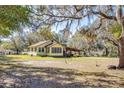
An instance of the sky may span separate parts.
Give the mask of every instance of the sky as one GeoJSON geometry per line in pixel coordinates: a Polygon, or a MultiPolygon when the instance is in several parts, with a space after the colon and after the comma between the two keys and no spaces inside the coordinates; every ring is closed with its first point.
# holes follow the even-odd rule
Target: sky
{"type": "MultiPolygon", "coordinates": [[[[75,23],[71,25],[70,30],[73,35],[77,30],[78,29],[81,27],[86,26],[88,26],[93,23],[96,19],[95,15],[92,19],[91,17],[90,24],[89,23],[89,22],[88,18],[85,18],[81,20],[80,26],[78,26],[78,22],[77,21],[73,22],[75,23]]],[[[66,27],[66,23],[63,22],[63,23],[57,26],[55,25],[52,26],[51,30],[55,32],[59,32],[59,31],[64,29],[66,27]]]]}

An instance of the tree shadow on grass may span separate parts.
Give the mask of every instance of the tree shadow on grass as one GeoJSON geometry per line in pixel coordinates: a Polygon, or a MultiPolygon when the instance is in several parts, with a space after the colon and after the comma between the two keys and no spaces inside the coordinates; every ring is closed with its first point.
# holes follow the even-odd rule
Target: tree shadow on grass
{"type": "Polygon", "coordinates": [[[12,59],[12,58],[4,56],[5,55],[0,55],[0,61],[8,61],[12,59]]]}
{"type": "Polygon", "coordinates": [[[17,62],[12,60],[14,59],[19,59],[19,57],[9,57],[5,55],[0,55],[0,62],[5,62],[3,63],[8,62],[13,62],[11,61],[15,62],[17,62]]]}
{"type": "MultiPolygon", "coordinates": [[[[109,75],[103,72],[82,72],[77,70],[69,69],[58,68],[48,67],[32,67],[23,65],[6,63],[1,63],[0,68],[0,87],[9,87],[13,88],[16,87],[25,88],[73,88],[90,87],[112,87],[111,84],[112,86],[115,82],[117,85],[117,82],[116,81],[108,82],[107,81],[105,78],[114,77],[114,76],[109,75]],[[100,78],[88,78],[88,76],[98,77],[100,78]],[[78,80],[77,77],[80,77],[81,79],[82,80],[78,80]],[[103,77],[104,79],[104,80],[102,79],[103,77]]],[[[123,87],[122,85],[121,83],[121,87],[123,87]]]]}

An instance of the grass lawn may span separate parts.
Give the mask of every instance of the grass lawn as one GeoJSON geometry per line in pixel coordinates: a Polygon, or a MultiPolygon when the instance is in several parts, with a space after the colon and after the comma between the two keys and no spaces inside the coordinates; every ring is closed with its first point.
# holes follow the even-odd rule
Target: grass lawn
{"type": "Polygon", "coordinates": [[[64,59],[66,58],[63,58],[59,57],[61,58],[57,57],[59,58],[55,57],[44,57],[36,56],[22,55],[6,55],[4,58],[0,57],[2,59],[10,58],[12,60],[17,61],[15,60],[19,61],[30,60],[38,60],[36,61],[41,60],[48,60],[52,61],[50,60],[55,61],[59,61],[63,60],[61,61],[67,60],[69,62],[91,62],[104,61],[115,61],[119,60],[116,58],[102,57],[72,57],[68,58],[64,59]]]}
{"type": "Polygon", "coordinates": [[[67,63],[65,63],[65,59],[63,58],[43,57],[33,56],[33,57],[26,55],[9,55],[5,56],[0,56],[0,87],[33,87],[31,88],[38,87],[124,87],[124,71],[122,70],[108,70],[107,67],[109,65],[117,65],[118,63],[118,58],[114,58],[96,57],[76,57],[68,58],[66,59],[67,63]],[[26,63],[30,63],[31,64],[26,64],[26,63]]]}
{"type": "Polygon", "coordinates": [[[8,57],[12,59],[13,60],[21,60],[19,61],[23,60],[21,61],[28,60],[64,60],[64,58],[60,58],[50,57],[43,57],[37,56],[23,55],[6,55],[6,57],[8,57]]]}

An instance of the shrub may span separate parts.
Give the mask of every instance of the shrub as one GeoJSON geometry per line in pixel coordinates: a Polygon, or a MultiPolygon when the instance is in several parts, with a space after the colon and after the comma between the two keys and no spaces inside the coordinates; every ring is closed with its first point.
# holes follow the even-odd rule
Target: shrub
{"type": "Polygon", "coordinates": [[[43,57],[47,56],[46,53],[38,52],[37,51],[37,55],[43,57]]]}

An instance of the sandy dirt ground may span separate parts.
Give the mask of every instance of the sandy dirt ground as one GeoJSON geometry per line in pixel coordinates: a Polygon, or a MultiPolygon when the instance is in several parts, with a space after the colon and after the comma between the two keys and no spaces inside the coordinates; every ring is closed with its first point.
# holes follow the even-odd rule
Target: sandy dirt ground
{"type": "Polygon", "coordinates": [[[106,60],[100,59],[93,61],[92,59],[89,61],[79,62],[77,58],[76,60],[66,60],[66,63],[63,59],[63,61],[45,61],[40,60],[38,61],[32,60],[15,63],[4,63],[0,65],[0,87],[18,87],[37,88],[80,88],[90,87],[97,88],[106,88],[116,87],[114,88],[120,87],[124,87],[124,70],[109,70],[108,67],[110,65],[117,65],[118,63],[118,59],[113,60],[104,59],[106,60]]]}
{"type": "Polygon", "coordinates": [[[38,67],[53,67],[58,68],[69,69],[73,69],[82,71],[87,72],[106,72],[110,71],[110,72],[112,71],[113,72],[112,70],[108,70],[108,68],[110,65],[114,65],[117,66],[118,64],[118,59],[114,60],[108,60],[110,61],[104,60],[103,59],[101,60],[99,59],[95,61],[95,62],[91,60],[87,62],[88,61],[80,62],[77,60],[70,60],[56,61],[48,61],[50,60],[46,61],[48,60],[41,61],[43,60],[39,61],[34,61],[36,60],[30,61],[31,60],[27,61],[19,62],[21,64],[33,66],[38,67]]]}

